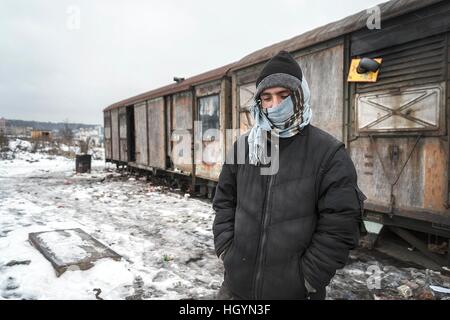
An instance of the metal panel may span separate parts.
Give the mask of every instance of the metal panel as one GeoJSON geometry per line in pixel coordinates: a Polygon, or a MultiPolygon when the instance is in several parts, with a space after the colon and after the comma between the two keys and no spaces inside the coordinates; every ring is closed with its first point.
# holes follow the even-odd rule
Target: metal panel
{"type": "Polygon", "coordinates": [[[221,90],[221,82],[219,79],[218,81],[214,81],[199,85],[195,86],[195,91],[196,97],[206,96],[208,95],[219,94],[221,90]]]}
{"type": "Polygon", "coordinates": [[[165,145],[165,125],[164,118],[165,120],[164,111],[164,98],[161,97],[148,101],[148,112],[149,152],[150,156],[149,161],[149,165],[153,167],[165,169],[166,152],[165,145]]]}
{"type": "Polygon", "coordinates": [[[195,149],[196,169],[196,176],[197,176],[207,179],[217,180],[221,169],[221,155],[222,155],[220,135],[220,108],[219,95],[211,95],[209,96],[197,98],[197,120],[202,123],[196,128],[197,132],[196,137],[201,138],[201,149],[195,149]]]}
{"type": "Polygon", "coordinates": [[[148,165],[148,156],[147,133],[147,107],[145,102],[135,105],[135,113],[134,117],[135,123],[135,145],[136,163],[143,165],[148,165]]]}
{"type": "Polygon", "coordinates": [[[430,37],[400,45],[389,47],[383,50],[372,51],[360,55],[371,58],[382,57],[383,59],[378,80],[376,83],[358,83],[356,86],[357,93],[370,92],[388,89],[401,88],[405,86],[414,86],[440,82],[445,79],[446,48],[445,35],[438,35],[433,37],[430,37]]]}
{"type": "Polygon", "coordinates": [[[192,166],[193,158],[191,149],[193,141],[193,131],[192,125],[193,123],[192,94],[190,91],[173,95],[172,116],[172,130],[171,134],[172,150],[172,159],[175,171],[181,171],[185,173],[192,173],[192,166]]]}
{"type": "Polygon", "coordinates": [[[404,15],[396,19],[387,20],[382,15],[382,27],[379,29],[372,29],[365,28],[352,34],[352,55],[360,55],[366,52],[394,46],[416,40],[425,38],[448,31],[450,27],[450,4],[447,0],[440,3],[440,4],[429,6],[410,14],[404,15]]]}
{"type": "Polygon", "coordinates": [[[111,125],[112,131],[111,129],[112,134],[111,139],[112,137],[112,159],[118,161],[120,161],[119,140],[119,130],[118,109],[115,109],[111,110],[111,125]]]}
{"type": "MultiPolygon", "coordinates": [[[[173,161],[171,156],[172,152],[171,134],[172,132],[172,115],[171,117],[172,111],[172,96],[167,96],[164,98],[165,102],[165,115],[166,133],[166,137],[165,141],[166,147],[166,155],[168,155],[171,160],[171,162],[173,161]]],[[[173,163],[169,163],[168,166],[169,164],[170,169],[173,169],[173,163]]]]}
{"type": "Polygon", "coordinates": [[[311,96],[310,104],[311,104],[312,115],[311,124],[312,124],[332,135],[339,140],[343,141],[343,83],[344,75],[343,66],[344,60],[343,43],[334,47],[309,54],[296,58],[300,65],[310,88],[311,96]]]}
{"type": "Polygon", "coordinates": [[[355,95],[356,115],[356,125],[357,129],[360,133],[371,132],[377,133],[405,131],[415,133],[419,131],[436,130],[446,123],[440,120],[444,115],[445,95],[444,84],[438,85],[404,88],[398,91],[392,92],[387,91],[359,94],[355,95]]]}
{"type": "Polygon", "coordinates": [[[361,137],[351,143],[350,153],[358,174],[358,184],[369,199],[367,201],[369,205],[403,210],[416,209],[424,209],[439,212],[443,215],[450,215],[445,207],[447,202],[448,182],[448,145],[437,137],[416,137],[361,137]],[[391,185],[393,191],[391,196],[391,185]]]}
{"type": "Polygon", "coordinates": [[[126,162],[128,161],[128,157],[127,134],[127,118],[126,109],[127,108],[123,107],[119,109],[119,126],[120,148],[120,160],[126,162]]]}

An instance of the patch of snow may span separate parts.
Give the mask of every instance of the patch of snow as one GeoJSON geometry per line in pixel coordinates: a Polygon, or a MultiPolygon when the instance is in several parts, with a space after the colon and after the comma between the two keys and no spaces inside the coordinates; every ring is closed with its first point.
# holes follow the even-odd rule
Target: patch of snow
{"type": "Polygon", "coordinates": [[[82,260],[90,256],[82,246],[87,244],[77,233],[72,230],[68,230],[66,235],[62,233],[52,232],[48,232],[42,233],[37,236],[41,243],[50,250],[60,262],[61,264],[66,263],[71,263],[77,261],[82,260]]]}

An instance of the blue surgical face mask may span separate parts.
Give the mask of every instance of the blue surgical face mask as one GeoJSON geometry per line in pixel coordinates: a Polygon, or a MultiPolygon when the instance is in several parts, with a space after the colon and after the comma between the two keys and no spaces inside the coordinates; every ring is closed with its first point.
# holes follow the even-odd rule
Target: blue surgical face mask
{"type": "Polygon", "coordinates": [[[294,105],[291,96],[284,98],[280,104],[274,107],[268,108],[266,108],[266,113],[268,118],[275,124],[281,124],[283,123],[291,117],[294,113],[294,105]]]}

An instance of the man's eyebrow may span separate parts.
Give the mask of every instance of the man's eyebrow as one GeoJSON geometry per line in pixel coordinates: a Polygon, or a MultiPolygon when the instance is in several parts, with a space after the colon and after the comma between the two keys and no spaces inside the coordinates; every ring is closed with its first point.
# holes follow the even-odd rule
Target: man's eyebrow
{"type": "Polygon", "coordinates": [[[261,96],[267,95],[265,96],[270,96],[274,94],[275,95],[279,95],[285,93],[290,93],[290,90],[286,89],[279,91],[272,94],[267,92],[262,93],[261,96]]]}

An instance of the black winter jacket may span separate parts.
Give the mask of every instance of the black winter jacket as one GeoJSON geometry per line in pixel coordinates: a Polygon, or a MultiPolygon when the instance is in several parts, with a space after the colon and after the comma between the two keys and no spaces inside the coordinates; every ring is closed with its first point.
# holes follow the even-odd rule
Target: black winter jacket
{"type": "Polygon", "coordinates": [[[245,164],[227,163],[223,165],[213,201],[213,208],[216,213],[213,228],[215,249],[218,257],[224,252],[224,283],[235,297],[243,299],[305,299],[307,295],[304,279],[317,290],[324,290],[338,269],[344,267],[350,250],[356,247],[359,239],[359,229],[365,196],[358,188],[356,171],[343,143],[337,140],[327,133],[309,124],[295,137],[279,139],[279,171],[273,175],[260,175],[260,167],[248,164],[248,133],[239,137],[238,141],[234,143],[234,156],[236,161],[238,142],[246,145],[245,164]]]}

